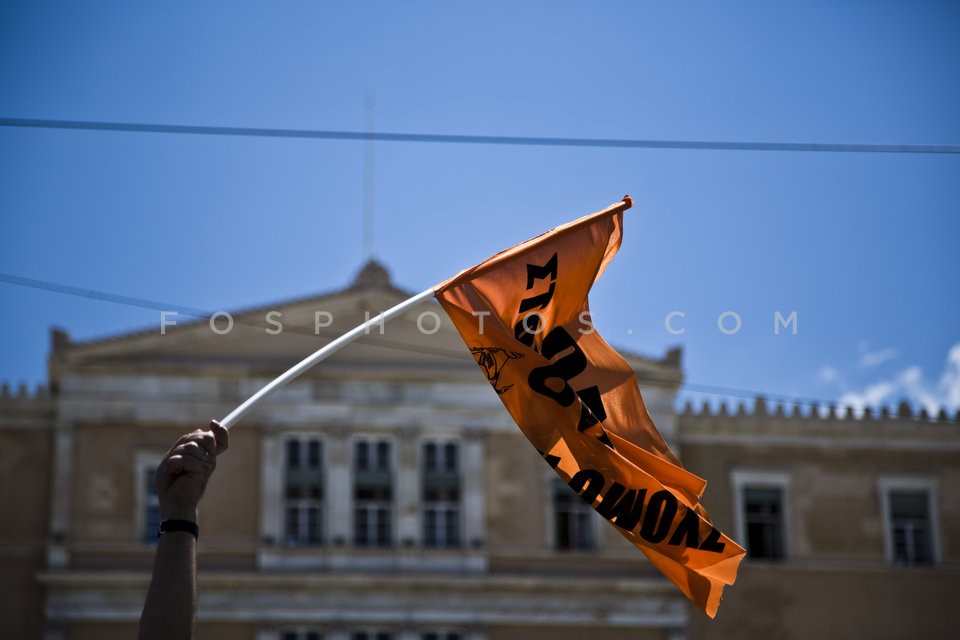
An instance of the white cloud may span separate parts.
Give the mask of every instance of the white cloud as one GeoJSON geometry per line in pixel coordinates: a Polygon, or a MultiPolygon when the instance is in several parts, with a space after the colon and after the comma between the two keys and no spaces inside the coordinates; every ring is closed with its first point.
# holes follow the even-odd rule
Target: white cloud
{"type": "MultiPolygon", "coordinates": [[[[861,391],[845,392],[838,401],[841,406],[851,406],[859,416],[864,408],[895,404],[905,399],[915,407],[925,408],[929,414],[934,415],[942,409],[952,412],[960,410],[960,343],[956,343],[949,351],[944,369],[936,383],[932,384],[925,380],[921,368],[915,365],[907,368],[891,379],[881,381],[870,385],[861,391]]],[[[865,343],[861,343],[861,367],[866,356],[875,356],[870,361],[882,362],[896,356],[896,350],[887,349],[871,354],[866,348],[865,343]],[[880,359],[879,355],[891,351],[895,354],[880,359]]],[[[825,366],[820,373],[823,378],[825,366]]]]}
{"type": "Polygon", "coordinates": [[[839,374],[836,369],[828,365],[824,365],[820,370],[818,374],[818,379],[822,382],[829,383],[839,381],[839,374]]]}
{"type": "Polygon", "coordinates": [[[919,405],[926,409],[929,413],[936,414],[943,405],[934,393],[927,389],[922,378],[922,373],[919,367],[912,366],[902,372],[898,378],[898,381],[904,391],[904,396],[910,400],[912,404],[919,405]]]}
{"type": "Polygon", "coordinates": [[[856,414],[860,415],[866,407],[874,407],[888,400],[896,390],[897,386],[892,382],[888,381],[878,383],[870,386],[861,392],[848,392],[842,395],[838,402],[842,406],[848,406],[853,408],[856,414]]]}
{"type": "Polygon", "coordinates": [[[947,406],[955,409],[960,406],[960,343],[954,345],[948,353],[947,364],[938,384],[937,390],[947,406]]]}
{"type": "Polygon", "coordinates": [[[866,344],[861,342],[861,355],[859,363],[861,368],[873,368],[887,361],[895,359],[899,355],[899,351],[894,348],[888,348],[877,351],[871,352],[863,348],[866,344]]]}

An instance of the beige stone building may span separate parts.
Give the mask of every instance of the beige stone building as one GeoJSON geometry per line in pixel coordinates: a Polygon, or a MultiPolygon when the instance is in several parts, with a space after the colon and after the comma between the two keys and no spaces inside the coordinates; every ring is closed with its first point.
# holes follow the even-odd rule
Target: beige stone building
{"type": "MultiPolygon", "coordinates": [[[[557,480],[512,422],[438,305],[430,301],[377,329],[279,392],[231,430],[231,449],[220,460],[200,510],[198,638],[256,640],[416,640],[771,638],[905,638],[947,635],[960,619],[953,602],[960,593],[960,429],[953,417],[911,416],[908,412],[866,418],[783,415],[760,404],[749,413],[674,411],[682,376],[679,350],[657,360],[629,355],[656,423],[690,469],[709,480],[705,501],[717,525],[749,546],[749,555],[713,621],[701,614],[632,547],[557,480]]],[[[47,392],[5,391],[0,399],[0,623],[3,637],[75,640],[133,638],[149,578],[158,515],[151,474],[163,453],[181,433],[227,413],[263,384],[316,347],[411,295],[394,287],[383,267],[371,262],[351,286],[333,293],[195,321],[173,315],[144,331],[81,344],[53,332],[47,392]]]]}

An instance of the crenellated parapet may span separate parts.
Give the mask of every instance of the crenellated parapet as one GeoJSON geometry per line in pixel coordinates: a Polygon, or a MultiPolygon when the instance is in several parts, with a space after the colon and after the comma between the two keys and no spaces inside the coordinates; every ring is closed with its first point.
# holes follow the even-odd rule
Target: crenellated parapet
{"type": "Polygon", "coordinates": [[[751,420],[758,421],[782,420],[820,422],[915,422],[960,424],[960,410],[950,413],[944,407],[931,414],[925,407],[917,410],[906,401],[900,402],[896,407],[882,406],[878,408],[866,407],[860,412],[849,406],[841,408],[834,404],[823,405],[816,402],[808,402],[778,401],[759,396],[751,403],[739,402],[732,406],[723,400],[716,407],[705,401],[701,406],[696,407],[689,401],[684,404],[679,414],[683,418],[704,418],[737,421],[751,420]]]}
{"type": "Polygon", "coordinates": [[[812,448],[835,447],[860,449],[867,448],[896,450],[949,451],[960,450],[960,429],[955,428],[960,421],[960,415],[942,410],[933,415],[924,410],[915,411],[905,402],[895,408],[855,410],[847,407],[839,408],[835,405],[773,401],[760,396],[751,403],[737,403],[734,407],[727,403],[705,404],[696,409],[688,402],[677,415],[676,428],[682,450],[692,445],[762,447],[812,448]]]}
{"type": "Polygon", "coordinates": [[[5,419],[28,418],[34,418],[52,415],[54,404],[48,386],[38,385],[31,389],[25,383],[21,383],[14,388],[7,382],[2,382],[0,386],[0,417],[5,419]]]}

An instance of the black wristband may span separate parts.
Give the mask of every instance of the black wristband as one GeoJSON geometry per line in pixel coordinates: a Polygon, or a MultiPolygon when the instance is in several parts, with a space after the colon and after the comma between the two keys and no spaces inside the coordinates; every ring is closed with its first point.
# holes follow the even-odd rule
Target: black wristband
{"type": "Polygon", "coordinates": [[[191,533],[197,540],[200,532],[197,523],[187,520],[170,519],[161,521],[159,529],[159,536],[165,533],[181,531],[191,533]]]}

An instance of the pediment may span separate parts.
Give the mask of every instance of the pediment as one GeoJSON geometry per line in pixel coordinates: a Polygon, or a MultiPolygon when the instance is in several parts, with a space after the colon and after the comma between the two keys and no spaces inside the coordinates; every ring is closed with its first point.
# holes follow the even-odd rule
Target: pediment
{"type": "MultiPolygon", "coordinates": [[[[194,319],[184,316],[168,316],[167,321],[177,323],[161,329],[160,312],[154,328],[90,342],[73,343],[61,338],[50,362],[53,368],[65,368],[113,366],[121,368],[154,369],[240,368],[251,370],[284,370],[355,327],[414,295],[381,282],[356,285],[335,293],[246,310],[228,311],[233,325],[225,314],[217,315],[212,328],[210,319],[194,319]]],[[[448,317],[436,301],[431,298],[382,325],[372,326],[368,333],[331,356],[325,363],[328,368],[475,369],[476,365],[448,317]]]]}
{"type": "MultiPolygon", "coordinates": [[[[373,261],[363,268],[351,286],[336,292],[242,310],[228,310],[233,326],[225,315],[219,315],[212,326],[209,318],[195,319],[183,315],[167,318],[176,323],[162,329],[159,311],[155,327],[88,342],[72,342],[62,333],[55,334],[50,370],[53,379],[58,371],[108,367],[119,372],[214,370],[233,370],[278,374],[363,322],[415,295],[393,286],[385,269],[373,261]]],[[[380,373],[395,376],[419,371],[435,375],[455,372],[478,376],[474,360],[441,306],[431,298],[382,325],[373,325],[368,333],[323,361],[322,369],[380,373]]],[[[626,352],[620,352],[643,380],[655,380],[673,387],[681,383],[680,350],[674,349],[662,359],[652,359],[626,352]]]]}

